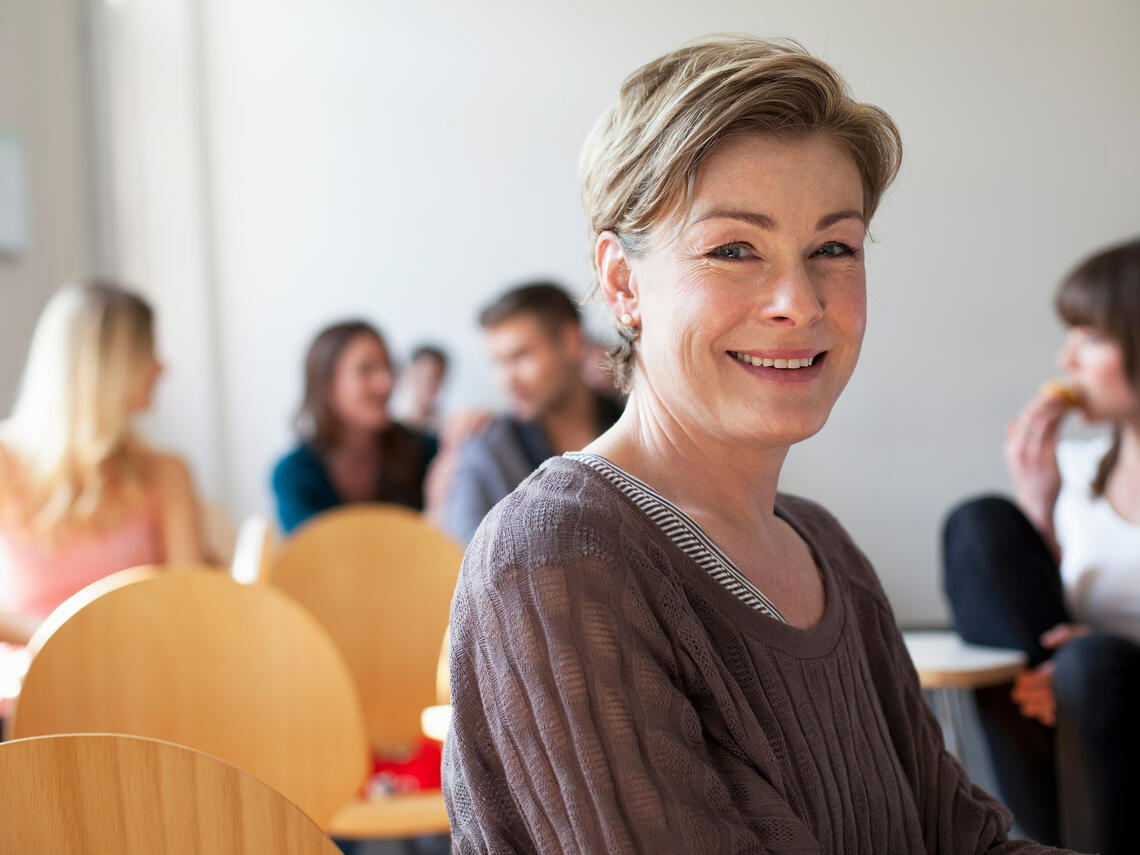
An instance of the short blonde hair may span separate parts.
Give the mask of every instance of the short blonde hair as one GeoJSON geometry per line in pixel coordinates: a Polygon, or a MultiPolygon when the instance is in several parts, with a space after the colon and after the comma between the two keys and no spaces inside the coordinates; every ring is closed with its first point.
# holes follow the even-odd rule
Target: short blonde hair
{"type": "MultiPolygon", "coordinates": [[[[728,138],[749,133],[795,138],[818,132],[829,135],[850,151],[863,181],[865,219],[868,223],[900,166],[902,146],[898,129],[883,109],[855,102],[846,83],[835,70],[792,40],[768,40],[744,36],[717,36],[690,43],[639,68],[623,82],[617,100],[603,113],[587,139],[578,165],[581,194],[589,229],[591,253],[600,233],[613,230],[626,253],[635,257],[645,250],[650,232],[660,225],[677,225],[688,211],[697,172],[708,155],[728,138]]],[[[622,342],[610,356],[616,381],[628,390],[637,330],[617,325],[622,342]]]]}

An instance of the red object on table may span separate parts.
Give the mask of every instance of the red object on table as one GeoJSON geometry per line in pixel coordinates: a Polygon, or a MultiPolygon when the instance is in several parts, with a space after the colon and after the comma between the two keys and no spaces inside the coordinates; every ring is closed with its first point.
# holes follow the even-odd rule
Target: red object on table
{"type": "Polygon", "coordinates": [[[441,788],[442,743],[423,737],[415,751],[405,758],[398,760],[386,757],[374,757],[373,771],[365,785],[364,794],[366,798],[371,798],[412,793],[427,790],[441,788]]]}

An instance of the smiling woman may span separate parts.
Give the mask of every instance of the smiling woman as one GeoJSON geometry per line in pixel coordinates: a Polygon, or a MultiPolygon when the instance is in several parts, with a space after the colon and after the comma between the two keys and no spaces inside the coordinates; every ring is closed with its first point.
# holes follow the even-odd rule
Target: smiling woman
{"type": "Polygon", "coordinates": [[[282,530],[289,532],[322,511],[350,502],[390,502],[422,510],[424,503],[423,484],[427,468],[437,449],[436,439],[405,427],[389,418],[388,405],[393,386],[393,369],[387,345],[378,330],[366,321],[353,320],[336,323],[322,330],[311,343],[305,359],[304,396],[296,424],[302,442],[276,464],[271,479],[282,530]]]}
{"type": "Polygon", "coordinates": [[[550,460],[489,515],[467,552],[452,608],[451,686],[455,713],[445,751],[445,786],[457,852],[834,852],[1042,852],[1034,843],[1008,841],[1009,811],[974,786],[946,750],[873,569],[833,516],[809,501],[777,493],[780,469],[790,446],[819,432],[856,366],[867,318],[863,248],[867,224],[897,169],[901,150],[897,129],[881,110],[854,102],[837,73],[793,43],[736,37],[702,40],[635,71],[593,131],[582,156],[581,179],[599,289],[624,341],[614,357],[631,397],[619,422],[583,451],[550,460]]]}

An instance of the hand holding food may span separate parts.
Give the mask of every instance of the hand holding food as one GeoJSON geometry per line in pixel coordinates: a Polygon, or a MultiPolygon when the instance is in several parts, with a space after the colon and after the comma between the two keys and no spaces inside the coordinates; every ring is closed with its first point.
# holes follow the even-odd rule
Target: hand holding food
{"type": "Polygon", "coordinates": [[[1039,390],[1039,397],[1044,399],[1055,400],[1063,404],[1066,409],[1078,406],[1082,403],[1082,395],[1080,389],[1074,384],[1062,378],[1049,380],[1042,384],[1039,390]]]}
{"type": "Polygon", "coordinates": [[[1050,380],[1042,385],[1037,395],[1007,427],[1007,436],[1004,449],[1005,456],[1010,472],[1018,505],[1050,545],[1053,538],[1053,510],[1060,487],[1060,476],[1056,459],[1056,448],[1059,425],[1066,412],[1079,405],[1081,396],[1078,388],[1065,380],[1050,380]]]}

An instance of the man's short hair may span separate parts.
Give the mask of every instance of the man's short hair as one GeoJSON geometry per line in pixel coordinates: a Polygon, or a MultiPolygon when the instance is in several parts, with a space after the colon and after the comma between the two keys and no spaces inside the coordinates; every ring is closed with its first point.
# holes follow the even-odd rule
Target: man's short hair
{"type": "Polygon", "coordinates": [[[415,361],[423,357],[431,358],[438,362],[445,371],[449,364],[449,359],[445,351],[441,348],[435,345],[429,344],[423,344],[416,347],[411,354],[410,361],[415,361]]]}
{"type": "Polygon", "coordinates": [[[524,314],[533,315],[552,337],[556,335],[568,322],[580,327],[581,321],[577,305],[565,290],[556,284],[548,281],[537,281],[523,284],[507,291],[482,310],[479,317],[480,325],[485,329],[495,326],[513,317],[524,314]]]}

